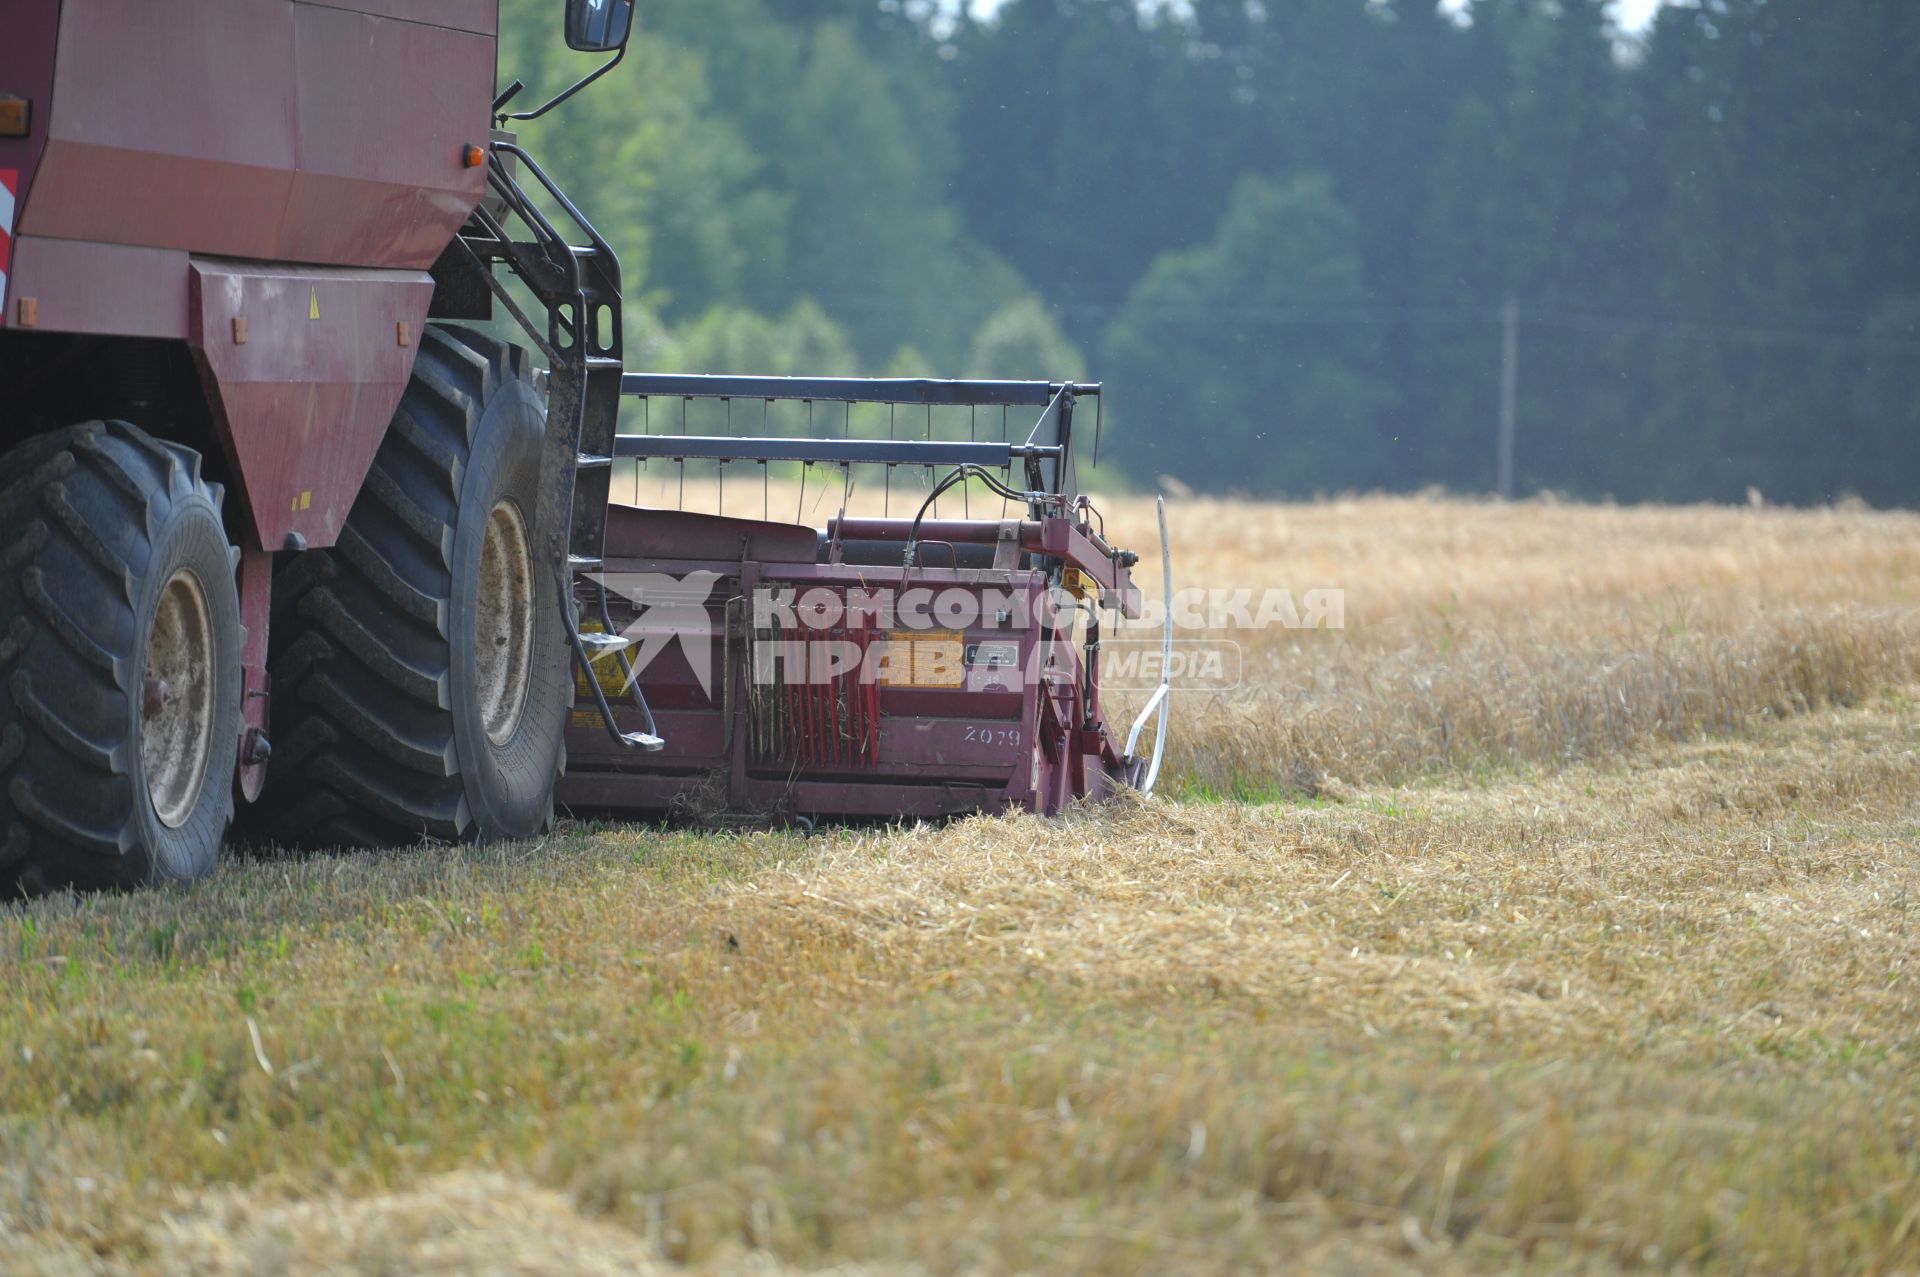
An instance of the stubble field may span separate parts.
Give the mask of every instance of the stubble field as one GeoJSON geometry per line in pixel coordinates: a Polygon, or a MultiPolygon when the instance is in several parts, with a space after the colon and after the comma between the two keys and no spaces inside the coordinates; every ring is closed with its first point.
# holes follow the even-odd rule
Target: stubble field
{"type": "MultiPolygon", "coordinates": [[[[1059,819],[975,819],[937,828],[720,836],[573,824],[539,844],[236,863],[194,890],[36,903],[0,913],[0,1269],[10,1272],[883,1272],[1920,1271],[1920,518],[1862,510],[1634,509],[1373,498],[1278,507],[1196,499],[1171,510],[1180,585],[1345,589],[1345,629],[1236,631],[1247,679],[1232,695],[1181,698],[1164,794],[1059,819]]],[[[1118,540],[1150,546],[1150,502],[1108,503],[1118,540]]]]}

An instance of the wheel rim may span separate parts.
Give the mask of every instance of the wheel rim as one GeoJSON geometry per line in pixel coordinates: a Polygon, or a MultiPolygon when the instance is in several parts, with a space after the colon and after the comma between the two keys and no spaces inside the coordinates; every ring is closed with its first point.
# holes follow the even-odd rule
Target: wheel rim
{"type": "Polygon", "coordinates": [[[151,802],[158,818],[168,829],[183,826],[198,804],[212,752],[215,680],[213,630],[206,589],[198,576],[184,568],[170,577],[160,594],[148,640],[141,729],[143,767],[151,802]]]}
{"type": "Polygon", "coordinates": [[[534,593],[531,555],[524,518],[514,503],[504,500],[495,505],[488,518],[482,555],[476,613],[476,669],[481,719],[490,742],[502,746],[516,733],[527,699],[534,635],[534,593]]]}

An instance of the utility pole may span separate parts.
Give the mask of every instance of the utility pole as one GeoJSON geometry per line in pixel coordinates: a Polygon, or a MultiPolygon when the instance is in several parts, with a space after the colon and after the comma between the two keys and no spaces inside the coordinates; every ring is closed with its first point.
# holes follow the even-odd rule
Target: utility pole
{"type": "Polygon", "coordinates": [[[1513,496],[1513,469],[1517,403],[1518,357],[1518,328],[1519,308],[1516,300],[1510,293],[1502,306],[1502,344],[1499,429],[1497,459],[1497,478],[1499,495],[1504,500],[1513,496]]]}

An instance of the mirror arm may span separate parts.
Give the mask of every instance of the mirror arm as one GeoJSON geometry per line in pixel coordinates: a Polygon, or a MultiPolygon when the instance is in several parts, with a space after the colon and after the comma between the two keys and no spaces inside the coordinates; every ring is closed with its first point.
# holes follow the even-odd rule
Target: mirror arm
{"type": "Polygon", "coordinates": [[[525,88],[524,82],[516,78],[512,83],[505,87],[492,103],[492,111],[496,113],[500,112],[508,102],[525,88]]]}
{"type": "Polygon", "coordinates": [[[508,115],[503,118],[518,121],[537,119],[568,100],[583,89],[613,69],[625,56],[627,45],[623,44],[610,60],[545,103],[532,110],[508,115]]]}

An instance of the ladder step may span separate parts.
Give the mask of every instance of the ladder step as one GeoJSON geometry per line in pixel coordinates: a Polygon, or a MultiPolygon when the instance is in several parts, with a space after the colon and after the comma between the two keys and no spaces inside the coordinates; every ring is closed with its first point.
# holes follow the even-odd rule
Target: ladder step
{"type": "Polygon", "coordinates": [[[570,553],[568,557],[568,568],[573,571],[584,571],[597,570],[604,566],[603,560],[597,557],[592,557],[577,555],[570,553]]]}
{"type": "Polygon", "coordinates": [[[613,458],[609,456],[579,453],[576,459],[576,465],[578,470],[606,469],[612,466],[613,458]]]}
{"type": "Polygon", "coordinates": [[[596,659],[626,650],[633,645],[632,640],[622,635],[593,631],[584,631],[579,634],[580,640],[590,659],[596,659]]]}

